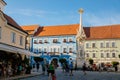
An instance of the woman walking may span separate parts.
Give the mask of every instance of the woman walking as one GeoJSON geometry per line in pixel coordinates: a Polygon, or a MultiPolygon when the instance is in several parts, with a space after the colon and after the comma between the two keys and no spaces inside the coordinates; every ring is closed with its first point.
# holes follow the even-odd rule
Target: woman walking
{"type": "Polygon", "coordinates": [[[48,71],[49,75],[48,80],[51,80],[52,77],[52,80],[56,80],[55,71],[54,61],[53,63],[52,61],[48,68],[48,71]]]}

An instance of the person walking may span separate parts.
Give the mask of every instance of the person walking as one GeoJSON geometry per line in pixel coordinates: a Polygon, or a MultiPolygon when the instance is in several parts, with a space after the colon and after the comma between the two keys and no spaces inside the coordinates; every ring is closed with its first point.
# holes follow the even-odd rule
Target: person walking
{"type": "Polygon", "coordinates": [[[48,80],[51,80],[52,77],[52,80],[56,80],[55,70],[55,66],[53,61],[52,61],[49,66],[48,69],[49,77],[48,75],[48,80]]]}
{"type": "Polygon", "coordinates": [[[86,63],[84,63],[82,68],[84,73],[85,76],[86,74],[86,63]]]}
{"type": "Polygon", "coordinates": [[[73,76],[73,63],[72,61],[69,65],[70,72],[70,76],[73,76]]]}
{"type": "Polygon", "coordinates": [[[37,71],[38,73],[39,70],[39,63],[38,61],[36,65],[37,71]]]}

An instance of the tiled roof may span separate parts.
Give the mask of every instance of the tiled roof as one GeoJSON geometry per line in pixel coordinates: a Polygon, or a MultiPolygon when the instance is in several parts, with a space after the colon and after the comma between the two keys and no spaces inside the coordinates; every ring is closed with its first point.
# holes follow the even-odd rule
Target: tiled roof
{"type": "Polygon", "coordinates": [[[29,25],[25,26],[22,26],[22,29],[28,32],[28,34],[34,34],[35,30],[37,30],[39,26],[40,25],[29,25]]]}
{"type": "Polygon", "coordinates": [[[77,30],[79,26],[79,24],[72,24],[68,25],[63,25],[53,26],[49,26],[39,27],[39,31],[38,29],[37,34],[36,32],[34,36],[52,36],[65,35],[76,35],[77,34],[77,30]]]}
{"type": "Polygon", "coordinates": [[[7,24],[10,25],[10,26],[15,28],[25,33],[28,33],[24,31],[13,19],[9,16],[5,14],[1,11],[3,14],[3,15],[7,21],[7,24]]]}
{"type": "Polygon", "coordinates": [[[110,25],[106,26],[100,26],[88,27],[84,27],[84,29],[87,39],[109,39],[113,38],[111,39],[116,38],[120,38],[120,25],[110,25]]]}

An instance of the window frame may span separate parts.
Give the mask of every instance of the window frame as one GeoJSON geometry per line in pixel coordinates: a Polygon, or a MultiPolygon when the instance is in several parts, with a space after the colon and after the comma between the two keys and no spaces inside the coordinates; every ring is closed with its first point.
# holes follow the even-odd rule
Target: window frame
{"type": "Polygon", "coordinates": [[[0,40],[2,37],[2,28],[0,26],[0,40]]]}
{"type": "Polygon", "coordinates": [[[11,41],[12,43],[16,43],[16,34],[17,33],[13,32],[11,34],[11,41]]]}

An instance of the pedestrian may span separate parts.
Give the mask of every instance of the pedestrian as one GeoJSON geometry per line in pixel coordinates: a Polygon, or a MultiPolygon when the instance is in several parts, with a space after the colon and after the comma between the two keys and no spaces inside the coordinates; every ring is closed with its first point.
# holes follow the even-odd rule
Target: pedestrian
{"type": "Polygon", "coordinates": [[[41,65],[42,67],[42,73],[44,76],[45,72],[45,65],[43,60],[41,65]]]}
{"type": "Polygon", "coordinates": [[[52,80],[56,80],[55,70],[55,66],[53,61],[52,61],[49,66],[48,69],[49,74],[48,79],[49,80],[51,80],[52,77],[52,80]]]}
{"type": "Polygon", "coordinates": [[[39,70],[39,63],[38,61],[36,65],[37,71],[38,73],[39,70]]]}
{"type": "Polygon", "coordinates": [[[82,68],[84,73],[85,76],[86,74],[86,63],[84,63],[82,68]]]}
{"type": "Polygon", "coordinates": [[[62,63],[62,69],[64,73],[65,70],[65,62],[62,63]]]}
{"type": "Polygon", "coordinates": [[[73,76],[73,63],[72,61],[69,65],[70,72],[70,76],[73,76]]]}
{"type": "Polygon", "coordinates": [[[68,75],[69,71],[69,66],[67,62],[65,62],[65,67],[66,75],[68,75]]]}
{"type": "Polygon", "coordinates": [[[118,66],[116,65],[114,66],[116,73],[118,70],[118,66]]]}

